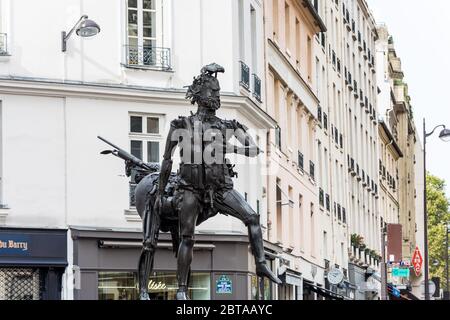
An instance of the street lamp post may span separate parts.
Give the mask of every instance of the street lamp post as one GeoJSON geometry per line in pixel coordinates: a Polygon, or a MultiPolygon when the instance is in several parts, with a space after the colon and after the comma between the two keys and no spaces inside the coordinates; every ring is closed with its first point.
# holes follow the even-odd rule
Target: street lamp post
{"type": "Polygon", "coordinates": [[[449,246],[448,235],[450,231],[450,224],[446,224],[446,255],[445,253],[446,261],[446,290],[444,299],[450,300],[450,296],[449,279],[449,256],[448,254],[449,250],[449,246]]]}
{"type": "Polygon", "coordinates": [[[428,255],[428,230],[427,207],[427,192],[426,179],[427,175],[426,164],[426,139],[434,133],[437,128],[444,127],[439,136],[444,142],[450,142],[450,130],[446,129],[446,125],[438,125],[429,133],[426,132],[426,122],[424,117],[423,124],[423,139],[424,147],[423,151],[424,163],[424,221],[424,274],[425,300],[429,300],[429,274],[428,270],[429,266],[428,255]]]}

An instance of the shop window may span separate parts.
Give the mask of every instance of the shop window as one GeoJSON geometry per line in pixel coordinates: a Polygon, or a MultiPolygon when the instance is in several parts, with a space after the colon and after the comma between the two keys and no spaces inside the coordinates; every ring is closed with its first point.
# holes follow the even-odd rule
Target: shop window
{"type": "MultiPolygon", "coordinates": [[[[99,272],[98,281],[98,296],[99,300],[138,300],[138,281],[137,274],[133,272],[99,272]]],[[[175,272],[154,272],[149,279],[148,287],[151,300],[175,300],[177,289],[178,287],[175,272]]],[[[188,293],[189,297],[193,300],[209,300],[211,297],[210,273],[192,273],[188,293]]]]}
{"type": "Polygon", "coordinates": [[[264,287],[262,292],[261,287],[261,278],[256,276],[251,276],[251,299],[254,300],[272,300],[272,293],[271,282],[266,278],[263,279],[264,287]]]}

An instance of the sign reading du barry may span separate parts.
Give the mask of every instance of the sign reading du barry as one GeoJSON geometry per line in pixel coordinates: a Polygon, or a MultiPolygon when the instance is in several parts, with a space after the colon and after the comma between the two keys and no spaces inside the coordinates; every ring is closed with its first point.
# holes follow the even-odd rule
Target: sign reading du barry
{"type": "Polygon", "coordinates": [[[30,239],[28,235],[22,235],[4,233],[0,235],[0,255],[29,255],[30,251],[29,249],[30,239]]]}

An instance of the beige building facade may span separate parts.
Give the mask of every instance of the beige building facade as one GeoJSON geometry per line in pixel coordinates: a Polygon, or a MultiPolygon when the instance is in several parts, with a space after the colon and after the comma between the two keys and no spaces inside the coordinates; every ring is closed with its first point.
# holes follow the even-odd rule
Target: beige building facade
{"type": "MultiPolygon", "coordinates": [[[[385,25],[378,25],[379,39],[377,43],[377,58],[380,77],[378,81],[380,88],[381,113],[383,122],[389,130],[403,156],[398,159],[397,168],[386,167],[386,175],[383,174],[380,184],[389,186],[389,190],[394,193],[399,204],[397,217],[390,211],[393,207],[385,207],[384,216],[389,219],[384,222],[401,224],[402,228],[401,240],[402,244],[402,259],[395,258],[396,262],[411,263],[417,245],[423,254],[423,204],[422,197],[424,188],[423,177],[423,150],[419,137],[419,133],[414,122],[413,109],[400,59],[396,52],[393,39],[385,25]]],[[[393,281],[402,284],[397,287],[407,293],[411,291],[420,299],[420,284],[423,275],[416,276],[412,269],[409,279],[390,279],[393,281]]],[[[384,171],[384,167],[380,167],[380,171],[384,171]]],[[[383,144],[380,140],[380,149],[383,144]]],[[[380,164],[384,161],[381,157],[380,164]]]]}
{"type": "Polygon", "coordinates": [[[316,73],[313,54],[317,45],[316,34],[327,29],[310,2],[291,0],[269,0],[264,2],[265,8],[266,97],[267,113],[275,119],[278,125],[277,129],[271,133],[268,149],[269,164],[272,169],[268,178],[268,240],[282,247],[283,251],[278,268],[286,280],[278,291],[278,299],[316,299],[315,293],[308,290],[304,283],[324,287],[323,276],[324,272],[320,241],[320,235],[317,231],[321,223],[321,213],[319,209],[317,150],[316,146],[318,126],[317,114],[320,101],[316,91],[316,73]]]}

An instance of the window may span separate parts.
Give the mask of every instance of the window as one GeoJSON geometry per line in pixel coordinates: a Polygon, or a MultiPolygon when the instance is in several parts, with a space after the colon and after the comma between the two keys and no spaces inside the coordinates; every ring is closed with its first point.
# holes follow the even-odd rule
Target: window
{"type": "Polygon", "coordinates": [[[163,32],[162,28],[163,12],[163,0],[127,0],[127,30],[126,53],[126,66],[142,66],[155,67],[163,69],[171,69],[170,54],[170,49],[162,47],[163,32]]]}
{"type": "MultiPolygon", "coordinates": [[[[99,272],[98,279],[98,300],[137,300],[138,296],[138,281],[137,274],[133,272],[99,272]]],[[[175,273],[167,272],[154,272],[149,278],[148,289],[151,300],[174,300],[178,287],[175,273]]],[[[209,300],[211,297],[210,273],[192,273],[190,283],[188,290],[188,295],[195,300],[209,300]]]]}
{"type": "MultiPolygon", "coordinates": [[[[129,118],[130,153],[134,156],[148,163],[160,163],[160,148],[162,136],[161,137],[162,120],[161,116],[131,114],[129,118]]],[[[135,206],[134,192],[135,184],[130,181],[130,208],[135,206]]]]}
{"type": "Polygon", "coordinates": [[[289,51],[291,50],[291,45],[290,20],[290,8],[288,4],[286,2],[285,4],[285,42],[286,50],[289,51]]]}
{"type": "Polygon", "coordinates": [[[131,154],[144,161],[158,163],[160,162],[160,142],[161,138],[160,133],[160,128],[161,124],[160,117],[156,116],[132,115],[130,117],[130,146],[131,154]]]}
{"type": "Polygon", "coordinates": [[[281,129],[278,125],[275,130],[275,143],[278,148],[281,149],[281,129]]]}

